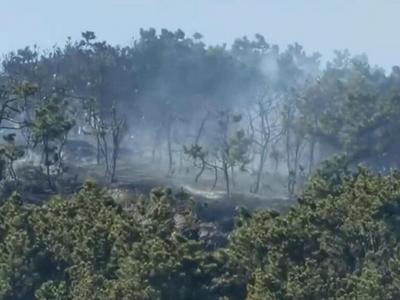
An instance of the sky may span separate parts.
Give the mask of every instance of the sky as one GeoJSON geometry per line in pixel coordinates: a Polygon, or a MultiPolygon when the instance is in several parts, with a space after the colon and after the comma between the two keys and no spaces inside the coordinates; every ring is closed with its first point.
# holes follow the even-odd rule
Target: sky
{"type": "Polygon", "coordinates": [[[0,0],[0,54],[29,45],[37,44],[42,49],[50,48],[54,44],[63,45],[68,36],[77,39],[82,31],[90,30],[95,32],[99,39],[115,44],[125,45],[130,43],[133,37],[137,37],[140,28],[166,28],[172,30],[181,29],[189,35],[199,31],[204,37],[204,41],[209,44],[230,43],[237,37],[252,36],[256,33],[264,35],[268,42],[283,47],[291,43],[298,42],[309,52],[319,51],[326,60],[332,57],[333,50],[347,48],[354,54],[366,53],[373,65],[379,65],[390,71],[392,65],[400,64],[400,40],[398,36],[400,4],[400,0],[241,0],[0,0]]]}

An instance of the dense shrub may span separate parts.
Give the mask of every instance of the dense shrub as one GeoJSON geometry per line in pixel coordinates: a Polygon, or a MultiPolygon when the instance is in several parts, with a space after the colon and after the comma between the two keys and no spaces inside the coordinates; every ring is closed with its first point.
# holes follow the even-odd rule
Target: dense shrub
{"type": "Polygon", "coordinates": [[[154,190],[149,199],[138,199],[132,205],[129,211],[125,211],[103,192],[93,184],[87,184],[80,193],[69,200],[56,198],[41,206],[27,206],[22,204],[18,196],[14,195],[0,207],[0,299],[183,299],[217,299],[217,287],[214,280],[220,272],[221,259],[212,253],[205,252],[196,235],[197,228],[195,216],[191,212],[190,205],[180,205],[168,190],[154,190]]]}
{"type": "Polygon", "coordinates": [[[236,274],[242,274],[244,282],[248,281],[248,299],[396,299],[400,298],[399,271],[399,252],[400,174],[396,172],[386,176],[375,175],[365,169],[359,169],[354,175],[340,175],[342,183],[332,184],[333,177],[328,177],[323,173],[318,173],[310,183],[308,189],[295,207],[286,216],[271,212],[259,212],[246,219],[241,226],[231,235],[231,244],[228,250],[232,266],[238,267],[236,274]],[[325,190],[328,185],[332,191],[329,193],[325,190]]]}

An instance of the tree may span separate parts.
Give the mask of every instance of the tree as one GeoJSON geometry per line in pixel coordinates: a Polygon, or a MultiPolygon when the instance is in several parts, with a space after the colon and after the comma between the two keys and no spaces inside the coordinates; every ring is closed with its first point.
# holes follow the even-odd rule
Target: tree
{"type": "Polygon", "coordinates": [[[250,135],[255,152],[259,157],[256,173],[256,181],[252,190],[255,194],[259,192],[261,180],[268,157],[269,148],[271,148],[273,143],[279,140],[281,132],[279,121],[279,113],[276,98],[272,95],[268,95],[267,93],[263,93],[255,105],[252,111],[249,112],[249,125],[250,135]]]}
{"type": "Polygon", "coordinates": [[[110,181],[115,182],[116,171],[117,163],[119,157],[120,151],[120,147],[127,129],[125,119],[118,115],[116,105],[115,107],[115,103],[112,109],[111,133],[112,141],[111,165],[110,181]]]}
{"type": "Polygon", "coordinates": [[[120,147],[127,130],[127,125],[123,116],[119,115],[115,102],[111,109],[111,113],[107,115],[105,112],[101,113],[99,109],[99,104],[94,98],[84,100],[85,118],[85,122],[90,126],[90,131],[85,131],[85,133],[96,137],[97,149],[97,163],[104,162],[105,172],[106,177],[108,177],[111,182],[115,182],[117,162],[120,154],[120,147]]]}
{"type": "Polygon", "coordinates": [[[221,272],[225,259],[204,250],[203,245],[198,239],[198,222],[189,200],[182,195],[173,195],[169,189],[154,189],[149,197],[133,199],[125,209],[108,196],[98,187],[92,183],[86,183],[81,191],[69,200],[56,198],[41,206],[25,206],[18,197],[14,196],[0,205],[0,294],[3,299],[45,299],[49,297],[60,299],[82,298],[89,299],[218,299],[220,294],[214,280],[221,272]]]}
{"type": "Polygon", "coordinates": [[[283,130],[284,148],[287,167],[288,177],[287,183],[288,195],[290,198],[294,197],[299,177],[299,172],[304,170],[300,164],[302,151],[305,143],[305,130],[300,118],[298,118],[297,102],[298,98],[294,95],[288,97],[282,108],[282,122],[283,130]]]}
{"type": "Polygon", "coordinates": [[[68,134],[74,125],[74,123],[69,112],[69,108],[67,100],[62,93],[55,93],[47,98],[43,99],[44,103],[36,112],[35,118],[33,122],[32,129],[34,137],[34,146],[41,145],[42,158],[42,162],[44,166],[46,178],[49,188],[55,192],[56,188],[54,180],[55,175],[60,175],[65,171],[64,167],[62,154],[63,148],[66,142],[68,134]]]}
{"type": "Polygon", "coordinates": [[[351,57],[349,53],[337,52],[336,57],[323,73],[316,84],[306,88],[299,104],[300,118],[304,121],[306,133],[310,138],[312,143],[318,143],[323,159],[335,153],[347,154],[349,160],[355,165],[362,163],[381,171],[398,165],[395,153],[398,147],[397,142],[390,137],[398,130],[398,115],[397,106],[399,91],[397,84],[399,80],[395,70],[387,77],[382,70],[371,67],[365,57],[351,57]]]}
{"type": "Polygon", "coordinates": [[[380,299],[396,299],[400,291],[397,281],[398,271],[395,266],[398,259],[397,245],[399,237],[396,229],[399,203],[396,191],[400,181],[398,171],[386,176],[375,175],[369,171],[361,168],[351,172],[338,161],[327,164],[326,169],[321,169],[309,183],[297,206],[284,216],[270,211],[258,212],[246,218],[231,236],[230,251],[232,264],[238,266],[236,274],[242,274],[244,282],[248,282],[248,299],[274,298],[289,299],[326,299],[330,298],[345,299],[353,298],[380,299]]]}
{"type": "Polygon", "coordinates": [[[235,128],[235,127],[241,120],[243,116],[224,111],[219,111],[214,115],[214,119],[216,128],[212,141],[216,143],[212,145],[209,150],[205,150],[202,146],[195,144],[189,147],[185,147],[185,152],[194,160],[195,166],[200,166],[200,176],[205,168],[208,167],[215,170],[215,180],[217,180],[217,174],[219,170],[223,173],[225,184],[225,189],[229,198],[231,195],[231,190],[233,171],[235,167],[239,167],[241,171],[245,171],[245,167],[249,162],[248,154],[251,141],[245,134],[244,130],[235,128]],[[200,165],[196,163],[200,161],[200,165]]]}
{"type": "Polygon", "coordinates": [[[18,181],[14,163],[25,155],[26,150],[30,145],[30,127],[31,125],[30,112],[33,100],[38,90],[37,86],[28,82],[24,82],[15,86],[10,83],[1,87],[0,88],[0,129],[7,134],[3,135],[3,143],[0,147],[0,170],[1,176],[0,180],[10,180],[14,182],[18,181]],[[16,140],[20,134],[26,138],[26,145],[19,145],[16,140]]]}
{"type": "Polygon", "coordinates": [[[17,131],[29,126],[30,122],[29,115],[29,111],[30,111],[28,107],[31,103],[30,98],[36,94],[38,89],[36,85],[26,82],[15,86],[10,85],[0,86],[0,128],[7,130],[15,130],[17,131]]]}
{"type": "Polygon", "coordinates": [[[15,161],[23,157],[25,153],[23,149],[15,144],[15,139],[16,133],[12,133],[2,137],[5,142],[5,145],[0,145],[0,159],[1,171],[0,169],[1,176],[1,180],[6,179],[10,179],[14,181],[18,180],[14,165],[15,161]]]}

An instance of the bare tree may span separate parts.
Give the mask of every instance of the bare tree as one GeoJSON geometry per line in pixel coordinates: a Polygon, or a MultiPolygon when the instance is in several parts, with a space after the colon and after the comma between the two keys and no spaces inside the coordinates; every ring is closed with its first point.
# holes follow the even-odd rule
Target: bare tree
{"type": "Polygon", "coordinates": [[[301,153],[304,147],[306,141],[305,136],[304,127],[299,124],[299,118],[297,118],[296,95],[291,95],[286,98],[285,104],[282,110],[282,117],[284,141],[284,147],[286,156],[286,160],[288,175],[288,183],[287,185],[289,197],[293,197],[294,195],[300,169],[304,169],[300,164],[301,153]]]}
{"type": "Polygon", "coordinates": [[[259,192],[260,185],[264,171],[271,143],[278,139],[282,131],[279,121],[279,114],[276,102],[277,96],[268,94],[265,92],[259,96],[259,98],[254,106],[253,110],[250,110],[248,114],[249,118],[250,136],[252,140],[255,155],[259,156],[256,172],[256,180],[252,191],[255,193],[259,192]]]}
{"type": "Polygon", "coordinates": [[[111,169],[110,178],[111,182],[115,182],[116,169],[119,156],[120,152],[120,147],[127,130],[126,123],[125,119],[118,115],[115,103],[114,102],[112,109],[112,117],[110,129],[111,129],[112,146],[111,159],[111,169]]]}
{"type": "Polygon", "coordinates": [[[236,115],[226,111],[220,111],[214,114],[214,120],[216,123],[216,128],[213,132],[216,141],[213,146],[206,150],[202,145],[194,144],[189,147],[185,147],[185,151],[194,161],[195,166],[200,168],[200,171],[197,175],[195,180],[198,180],[206,168],[215,172],[215,179],[214,186],[216,185],[218,178],[218,171],[221,171],[223,174],[226,192],[229,198],[231,196],[232,178],[232,171],[235,167],[239,167],[243,171],[249,162],[248,152],[251,141],[245,134],[244,130],[237,130],[234,125],[238,124],[242,119],[241,115],[236,115]]]}
{"type": "Polygon", "coordinates": [[[118,113],[115,101],[112,106],[110,120],[107,120],[105,114],[101,114],[98,108],[98,104],[94,99],[90,99],[85,105],[86,111],[86,121],[91,129],[90,131],[85,133],[95,137],[97,146],[97,161],[99,164],[103,161],[105,169],[105,174],[110,180],[110,182],[116,182],[116,174],[117,164],[120,153],[120,147],[127,131],[126,120],[118,113]]]}

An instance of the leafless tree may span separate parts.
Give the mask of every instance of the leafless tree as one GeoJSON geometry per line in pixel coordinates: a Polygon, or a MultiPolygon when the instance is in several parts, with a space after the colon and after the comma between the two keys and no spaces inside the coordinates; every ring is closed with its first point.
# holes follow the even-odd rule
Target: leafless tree
{"type": "Polygon", "coordinates": [[[280,137],[282,130],[279,118],[279,113],[277,105],[278,96],[263,92],[259,96],[252,110],[249,110],[248,114],[249,120],[249,128],[250,135],[253,145],[254,153],[259,157],[256,172],[256,178],[253,190],[254,194],[259,192],[261,182],[269,151],[271,147],[271,143],[280,137]]]}

